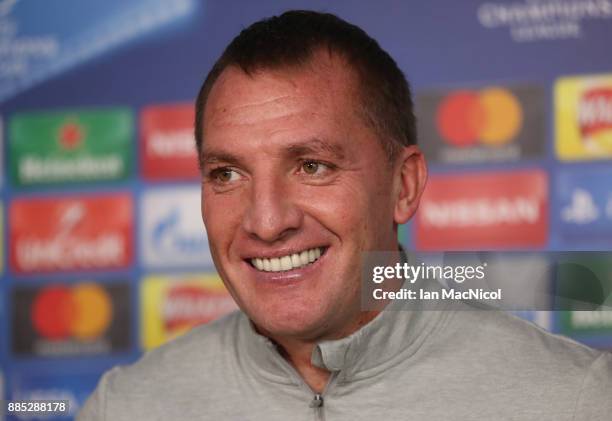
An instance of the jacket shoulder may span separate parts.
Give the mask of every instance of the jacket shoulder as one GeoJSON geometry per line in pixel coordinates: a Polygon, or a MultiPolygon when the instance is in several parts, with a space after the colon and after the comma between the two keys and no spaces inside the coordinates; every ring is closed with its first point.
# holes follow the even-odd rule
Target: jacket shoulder
{"type": "Polygon", "coordinates": [[[246,317],[243,313],[237,311],[211,323],[194,328],[182,336],[146,353],[135,363],[125,366],[118,366],[110,370],[103,375],[95,391],[89,398],[79,415],[78,420],[126,419],[135,419],[133,414],[140,414],[138,419],[154,419],[168,408],[155,408],[156,403],[167,402],[179,403],[192,391],[196,391],[203,397],[215,391],[224,378],[228,368],[234,366],[237,350],[236,343],[239,327],[246,317]]]}

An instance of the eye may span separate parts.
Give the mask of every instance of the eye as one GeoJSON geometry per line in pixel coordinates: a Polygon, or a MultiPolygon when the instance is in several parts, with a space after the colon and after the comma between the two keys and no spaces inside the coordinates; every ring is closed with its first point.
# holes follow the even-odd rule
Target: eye
{"type": "Polygon", "coordinates": [[[329,166],[320,162],[314,161],[304,161],[301,166],[302,171],[306,174],[311,175],[323,175],[327,169],[329,171],[329,166]]]}
{"type": "Polygon", "coordinates": [[[213,170],[210,174],[210,178],[214,181],[224,184],[236,181],[240,178],[240,174],[236,171],[229,168],[220,168],[213,170]]]}

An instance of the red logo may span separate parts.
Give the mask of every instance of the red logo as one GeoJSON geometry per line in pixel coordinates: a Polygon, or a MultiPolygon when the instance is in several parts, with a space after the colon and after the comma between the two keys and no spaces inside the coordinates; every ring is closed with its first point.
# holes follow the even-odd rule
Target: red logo
{"type": "Polygon", "coordinates": [[[459,148],[474,146],[478,143],[489,146],[498,146],[506,144],[515,139],[523,126],[523,114],[521,105],[515,94],[506,88],[496,87],[491,87],[478,91],[463,90],[454,92],[445,97],[438,106],[436,117],[436,123],[440,136],[448,143],[459,148]]]}
{"type": "Polygon", "coordinates": [[[35,331],[43,338],[56,341],[72,338],[84,341],[91,341],[103,335],[109,327],[113,316],[113,307],[111,298],[105,289],[94,283],[83,283],[72,287],[57,285],[46,287],[35,297],[31,311],[31,318],[35,331]]]}
{"type": "Polygon", "coordinates": [[[143,177],[150,180],[177,179],[193,179],[199,177],[199,173],[194,134],[194,126],[195,112],[192,104],[153,106],[142,110],[140,125],[141,137],[142,171],[143,177]]]}
{"type": "Polygon", "coordinates": [[[63,149],[69,150],[73,150],[80,146],[84,137],[84,130],[82,126],[77,123],[73,121],[68,121],[60,127],[58,137],[60,145],[63,149]]]}
{"type": "Polygon", "coordinates": [[[428,183],[417,214],[416,225],[416,246],[422,250],[455,250],[515,247],[543,247],[547,239],[548,221],[548,187],[547,176],[543,171],[533,170],[531,171],[486,173],[465,175],[442,175],[432,177],[428,183]]]}
{"type": "Polygon", "coordinates": [[[168,293],[162,309],[162,317],[164,321],[165,328],[170,332],[190,328],[197,325],[207,323],[231,311],[235,310],[236,306],[234,301],[225,289],[207,289],[201,286],[193,285],[185,285],[171,288],[168,293]]]}
{"type": "Polygon", "coordinates": [[[26,273],[52,271],[117,268],[129,265],[132,259],[132,201],[128,194],[97,197],[27,199],[14,200],[10,207],[10,263],[15,272],[26,273]]]}
{"type": "Polygon", "coordinates": [[[608,87],[590,89],[583,94],[578,107],[578,119],[581,133],[583,138],[587,138],[600,132],[612,129],[612,88],[608,87]]]}

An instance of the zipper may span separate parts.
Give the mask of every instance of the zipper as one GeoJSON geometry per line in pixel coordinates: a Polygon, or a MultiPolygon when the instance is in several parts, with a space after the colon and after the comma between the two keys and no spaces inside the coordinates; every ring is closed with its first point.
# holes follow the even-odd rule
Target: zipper
{"type": "Polygon", "coordinates": [[[313,408],[314,410],[315,416],[315,420],[324,421],[324,414],[323,410],[324,400],[322,394],[318,393],[316,393],[313,397],[312,401],[311,401],[309,406],[313,408]]]}
{"type": "MultiPolygon", "coordinates": [[[[325,399],[325,395],[329,393],[329,389],[335,381],[337,377],[339,372],[335,371],[332,372],[328,381],[326,385],[321,393],[315,393],[311,401],[309,406],[314,409],[315,420],[320,421],[325,421],[325,413],[324,409],[325,399]]],[[[303,385],[312,392],[312,389],[302,381],[303,385]]]]}
{"type": "Polygon", "coordinates": [[[329,389],[335,382],[340,371],[331,372],[330,377],[322,392],[313,394],[313,390],[310,388],[299,374],[296,369],[275,350],[274,349],[275,358],[277,358],[282,366],[286,369],[288,373],[298,381],[298,383],[304,391],[313,396],[308,406],[314,410],[315,420],[320,421],[325,421],[325,416],[324,409],[325,395],[329,393],[329,389]]]}

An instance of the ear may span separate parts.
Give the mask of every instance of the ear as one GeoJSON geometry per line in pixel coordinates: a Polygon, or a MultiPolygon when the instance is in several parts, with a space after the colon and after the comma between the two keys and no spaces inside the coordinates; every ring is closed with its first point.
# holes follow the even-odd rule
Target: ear
{"type": "Polygon", "coordinates": [[[427,175],[427,168],[424,156],[416,144],[402,148],[396,159],[394,169],[394,180],[396,196],[396,200],[394,212],[394,221],[398,224],[404,224],[413,216],[417,209],[423,191],[426,183],[427,175]]]}

